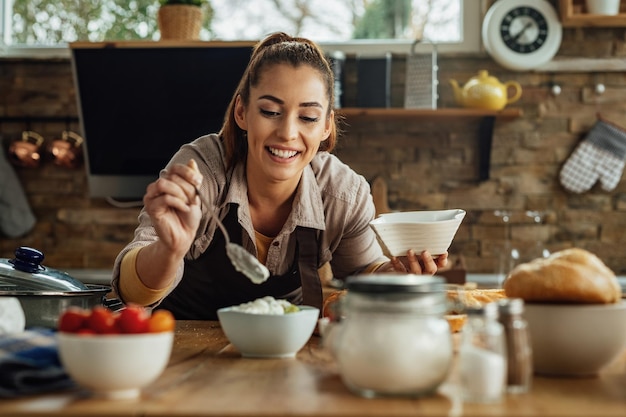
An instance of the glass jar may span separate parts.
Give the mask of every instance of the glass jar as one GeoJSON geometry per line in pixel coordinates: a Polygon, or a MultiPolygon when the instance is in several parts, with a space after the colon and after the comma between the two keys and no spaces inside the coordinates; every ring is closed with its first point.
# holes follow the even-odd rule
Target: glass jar
{"type": "Polygon", "coordinates": [[[494,303],[489,303],[481,307],[472,308],[468,307],[465,311],[467,315],[467,321],[463,329],[461,345],[459,351],[459,366],[461,391],[464,402],[481,403],[492,403],[500,401],[506,389],[507,366],[506,345],[503,326],[498,321],[498,305],[494,303]]]}
{"type": "Polygon", "coordinates": [[[498,301],[499,311],[499,321],[503,325],[507,349],[507,392],[513,394],[525,393],[529,391],[531,384],[533,372],[532,351],[527,323],[522,316],[524,309],[524,301],[519,298],[507,298],[498,301]]]}
{"type": "Polygon", "coordinates": [[[347,292],[342,305],[344,316],[336,341],[336,357],[342,380],[351,391],[368,398],[379,396],[420,396],[434,392],[446,378],[450,369],[453,355],[452,339],[448,324],[444,317],[447,301],[444,289],[444,280],[440,277],[422,276],[407,274],[373,274],[351,277],[346,281],[347,292]]]}

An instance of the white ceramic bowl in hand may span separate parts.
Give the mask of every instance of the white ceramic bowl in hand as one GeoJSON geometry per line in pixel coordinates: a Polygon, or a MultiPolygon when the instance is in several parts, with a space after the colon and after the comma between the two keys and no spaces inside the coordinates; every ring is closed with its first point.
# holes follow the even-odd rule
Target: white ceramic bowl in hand
{"type": "Polygon", "coordinates": [[[87,335],[59,332],[57,336],[60,360],[70,377],[80,385],[88,389],[97,395],[113,399],[126,399],[139,397],[142,389],[157,379],[169,362],[174,336],[173,332],[109,335],[87,335]]]}
{"type": "Polygon", "coordinates": [[[433,255],[440,255],[447,251],[466,213],[463,209],[451,209],[449,210],[397,212],[382,214],[370,223],[386,256],[406,256],[407,250],[412,249],[418,254],[427,249],[433,255]]]}
{"type": "Polygon", "coordinates": [[[526,304],[524,315],[528,323],[533,351],[534,372],[538,374],[561,376],[589,376],[594,375],[617,358],[626,348],[626,301],[622,300],[621,303],[584,305],[580,304],[526,304]]]}
{"type": "Polygon", "coordinates": [[[298,306],[300,311],[280,315],[268,314],[260,314],[238,311],[230,307],[219,309],[217,313],[222,329],[229,340],[243,357],[286,358],[295,357],[296,353],[307,343],[315,328],[320,311],[315,307],[305,306],[298,306]]]}

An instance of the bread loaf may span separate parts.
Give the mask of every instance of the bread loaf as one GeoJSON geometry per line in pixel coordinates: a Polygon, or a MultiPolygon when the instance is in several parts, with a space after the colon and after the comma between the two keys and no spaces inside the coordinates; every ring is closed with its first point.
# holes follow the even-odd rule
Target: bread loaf
{"type": "Polygon", "coordinates": [[[593,304],[619,302],[621,298],[621,289],[615,274],[595,255],[583,249],[575,248],[559,251],[546,258],[541,258],[519,265],[510,272],[504,282],[503,287],[508,298],[521,298],[528,302],[583,303],[593,304]]]}

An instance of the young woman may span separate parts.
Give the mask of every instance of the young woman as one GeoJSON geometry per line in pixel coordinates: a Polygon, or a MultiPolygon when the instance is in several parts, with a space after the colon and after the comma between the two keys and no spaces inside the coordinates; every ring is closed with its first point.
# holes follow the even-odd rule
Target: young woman
{"type": "Polygon", "coordinates": [[[331,154],[337,140],[336,120],[331,104],[335,102],[333,73],[321,49],[309,40],[276,33],[259,42],[253,51],[249,64],[229,105],[223,127],[219,133],[201,137],[180,148],[157,180],[148,186],[134,239],[120,253],[115,263],[113,285],[122,301],[167,308],[179,319],[216,319],[217,308],[243,303],[266,295],[321,307],[322,295],[318,270],[328,262],[336,279],[359,273],[400,271],[432,275],[447,263],[447,253],[434,260],[428,252],[417,255],[411,251],[401,259],[385,259],[369,224],[375,212],[368,182],[331,154]],[[233,242],[240,244],[267,266],[272,276],[264,283],[256,284],[234,269],[226,255],[224,237],[209,214],[215,211],[223,221],[233,242]],[[196,194],[196,188],[213,205],[204,207],[196,194]]]}

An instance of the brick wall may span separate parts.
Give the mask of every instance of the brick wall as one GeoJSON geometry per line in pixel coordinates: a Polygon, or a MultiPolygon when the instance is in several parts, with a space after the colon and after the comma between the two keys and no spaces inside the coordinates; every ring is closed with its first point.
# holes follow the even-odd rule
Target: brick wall
{"type": "MultiPolygon", "coordinates": [[[[514,246],[525,249],[540,241],[553,251],[575,245],[595,252],[618,274],[626,274],[626,236],[621,232],[626,224],[626,181],[622,180],[613,192],[604,192],[597,186],[580,196],[567,193],[558,182],[558,171],[594,121],[596,112],[626,126],[626,74],[622,72],[511,72],[500,67],[485,55],[439,56],[439,107],[456,107],[448,79],[454,78],[463,84],[480,69],[486,69],[502,81],[516,80],[523,86],[523,97],[514,106],[523,109],[523,116],[513,120],[497,120],[494,131],[489,179],[481,182],[478,177],[480,119],[464,118],[443,119],[379,118],[356,117],[348,120],[336,154],[371,181],[378,176],[384,178],[389,188],[389,205],[394,210],[462,208],[468,211],[450,251],[462,255],[470,272],[493,272],[504,242],[505,226],[493,213],[498,209],[512,210],[510,233],[514,246]],[[547,210],[544,224],[535,225],[524,213],[528,210],[547,210]],[[604,94],[596,95],[593,88],[598,82],[607,86],[604,94]],[[556,97],[549,91],[554,82],[561,87],[562,93],[556,97]]],[[[46,161],[37,169],[15,168],[38,220],[33,231],[17,239],[0,238],[0,257],[12,257],[13,250],[21,244],[36,247],[46,252],[46,265],[58,268],[110,268],[117,253],[132,236],[139,208],[113,208],[105,200],[87,198],[86,179],[83,168],[72,170],[58,167],[46,161]]],[[[50,139],[67,127],[78,129],[74,121],[36,122],[36,116],[77,116],[70,65],[67,60],[0,60],[0,117],[31,116],[34,120],[27,124],[0,120],[0,133],[5,147],[28,126],[50,139]]],[[[624,29],[594,29],[565,29],[560,56],[626,57],[626,38],[624,29]]],[[[392,106],[403,107],[404,69],[402,57],[394,57],[392,106]]],[[[346,66],[345,106],[352,106],[355,95],[354,65],[350,59],[346,66]]]]}

